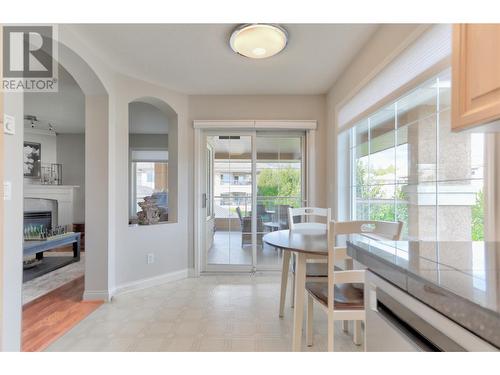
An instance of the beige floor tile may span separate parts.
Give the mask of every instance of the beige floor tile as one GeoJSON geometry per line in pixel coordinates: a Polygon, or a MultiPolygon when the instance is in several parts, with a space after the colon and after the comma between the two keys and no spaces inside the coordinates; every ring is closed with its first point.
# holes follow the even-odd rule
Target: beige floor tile
{"type": "Polygon", "coordinates": [[[230,350],[234,352],[252,352],[256,351],[257,347],[257,340],[253,338],[233,338],[229,340],[230,350]]]}
{"type": "MultiPolygon", "coordinates": [[[[117,296],[113,301],[102,306],[49,347],[47,351],[288,351],[291,347],[293,309],[289,307],[288,300],[283,320],[278,318],[278,306],[280,286],[279,274],[267,275],[254,276],[246,275],[225,275],[207,276],[170,283],[117,296]]],[[[309,348],[304,345],[303,351],[326,351],[326,314],[316,307],[314,323],[314,346],[309,348]]],[[[352,333],[346,334],[341,330],[341,322],[336,324],[335,348],[339,351],[359,351],[363,348],[352,344],[352,333]]]]}
{"type": "Polygon", "coordinates": [[[174,327],[174,323],[166,321],[162,321],[158,322],[155,321],[150,323],[145,326],[142,332],[144,333],[145,337],[158,338],[165,338],[171,333],[175,333],[174,327]]]}
{"type": "Polygon", "coordinates": [[[199,347],[199,338],[187,338],[178,338],[166,339],[164,342],[166,350],[164,351],[181,352],[198,351],[199,347]]]}
{"type": "Polygon", "coordinates": [[[258,326],[256,323],[252,322],[248,322],[234,321],[232,327],[232,333],[237,336],[255,336],[258,332],[258,326]]]}
{"type": "Polygon", "coordinates": [[[271,352],[287,352],[291,350],[290,340],[282,338],[276,337],[258,339],[257,348],[258,351],[271,352]]]}
{"type": "Polygon", "coordinates": [[[166,339],[162,338],[152,338],[149,337],[134,341],[136,342],[131,346],[131,351],[138,352],[161,352],[165,351],[168,347],[166,339]]]}
{"type": "Polygon", "coordinates": [[[172,331],[176,336],[189,337],[197,337],[204,333],[206,326],[198,320],[183,320],[173,325],[175,326],[172,331]]]}
{"type": "Polygon", "coordinates": [[[206,352],[219,352],[228,351],[229,349],[229,344],[228,340],[221,338],[214,338],[204,337],[200,339],[199,346],[199,351],[206,352]]]}

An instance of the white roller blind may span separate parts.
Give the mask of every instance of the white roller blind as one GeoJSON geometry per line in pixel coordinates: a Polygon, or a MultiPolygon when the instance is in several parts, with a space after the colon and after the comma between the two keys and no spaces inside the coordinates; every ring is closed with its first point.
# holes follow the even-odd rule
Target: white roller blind
{"type": "Polygon", "coordinates": [[[441,61],[451,55],[451,25],[445,24],[434,25],[427,30],[413,43],[408,47],[383,69],[343,106],[340,109],[338,115],[338,126],[341,128],[345,126],[358,116],[406,84],[415,79],[441,61]]]}
{"type": "Polygon", "coordinates": [[[168,150],[132,150],[131,155],[131,160],[134,162],[168,162],[168,150]]]}

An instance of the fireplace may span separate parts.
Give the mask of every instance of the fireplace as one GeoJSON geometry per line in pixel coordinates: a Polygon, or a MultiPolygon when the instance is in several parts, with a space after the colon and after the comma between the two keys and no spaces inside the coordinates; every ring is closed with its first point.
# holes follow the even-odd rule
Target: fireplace
{"type": "Polygon", "coordinates": [[[25,211],[24,214],[24,232],[31,227],[40,228],[44,232],[52,229],[52,211],[25,211]]]}
{"type": "Polygon", "coordinates": [[[25,229],[30,226],[41,226],[45,229],[55,228],[58,224],[58,204],[57,200],[37,198],[24,198],[24,227],[25,229]]]}

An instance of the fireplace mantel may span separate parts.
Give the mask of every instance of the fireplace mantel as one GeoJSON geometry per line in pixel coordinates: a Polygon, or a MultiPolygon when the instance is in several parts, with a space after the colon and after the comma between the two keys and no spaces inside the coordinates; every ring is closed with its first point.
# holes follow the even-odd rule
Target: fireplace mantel
{"type": "Polygon", "coordinates": [[[31,184],[24,184],[24,198],[38,198],[56,200],[58,203],[58,225],[72,225],[74,222],[74,213],[75,191],[80,186],[62,185],[53,185],[31,184]]]}

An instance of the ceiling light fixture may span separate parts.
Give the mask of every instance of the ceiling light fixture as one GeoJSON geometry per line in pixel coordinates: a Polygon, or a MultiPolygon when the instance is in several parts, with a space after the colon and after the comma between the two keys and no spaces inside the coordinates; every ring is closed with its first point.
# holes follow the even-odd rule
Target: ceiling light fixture
{"type": "Polygon", "coordinates": [[[230,39],[230,46],[235,52],[249,58],[260,59],[267,58],[275,55],[282,51],[286,46],[288,41],[288,34],[286,30],[280,26],[271,24],[245,24],[237,27],[233,32],[230,39]]]}
{"type": "Polygon", "coordinates": [[[30,122],[31,126],[31,128],[35,128],[36,127],[35,122],[38,122],[38,120],[36,116],[32,115],[26,115],[25,114],[24,119],[30,122]]]}

